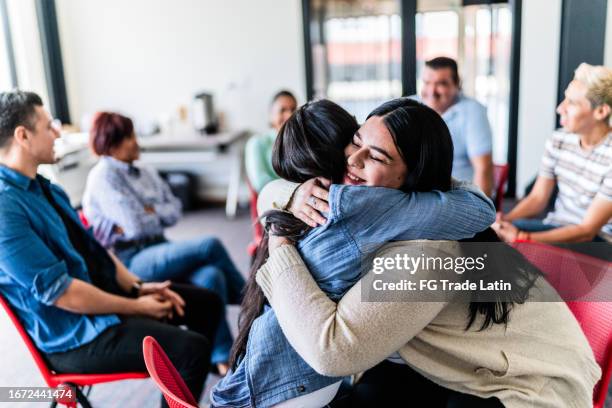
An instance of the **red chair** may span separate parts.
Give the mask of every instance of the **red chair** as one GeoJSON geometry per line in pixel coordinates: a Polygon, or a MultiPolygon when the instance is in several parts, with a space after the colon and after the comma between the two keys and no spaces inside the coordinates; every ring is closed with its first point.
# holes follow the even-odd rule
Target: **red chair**
{"type": "Polygon", "coordinates": [[[506,189],[506,184],[508,180],[509,171],[509,167],[508,163],[503,165],[493,165],[493,174],[495,206],[498,211],[502,210],[503,199],[506,189]]]}
{"type": "Polygon", "coordinates": [[[593,351],[596,360],[602,371],[602,377],[595,387],[593,400],[594,408],[603,408],[607,395],[608,387],[611,379],[612,371],[612,318],[612,302],[567,302],[568,306],[573,313],[580,324],[586,336],[593,351]]]}
{"type": "Polygon", "coordinates": [[[90,226],[89,222],[86,217],[83,210],[78,210],[78,213],[77,211],[80,220],[82,224],[86,229],[90,226]]]}
{"type": "Polygon", "coordinates": [[[248,186],[250,195],[250,209],[251,219],[253,227],[253,239],[247,247],[247,251],[253,260],[257,249],[263,237],[263,227],[259,221],[259,217],[257,209],[257,204],[258,194],[253,188],[251,184],[247,181],[248,186]]]}
{"type": "Polygon", "coordinates": [[[564,299],[570,299],[567,304],[579,323],[593,351],[596,360],[602,371],[602,379],[595,385],[593,403],[595,408],[603,408],[612,374],[612,311],[612,302],[600,301],[607,299],[612,288],[612,270],[609,262],[563,248],[536,242],[516,242],[511,244],[544,273],[547,279],[564,299]],[[575,301],[580,298],[590,301],[575,301]]]}
{"type": "Polygon", "coordinates": [[[150,376],[160,389],[170,408],[198,408],[198,404],[173,364],[157,341],[152,336],[146,336],[143,341],[143,351],[145,363],[150,376]]]}
{"type": "Polygon", "coordinates": [[[71,402],[66,399],[51,402],[51,407],[56,407],[58,403],[71,407],[76,407],[77,401],[84,408],[92,408],[82,387],[90,387],[87,393],[88,394],[92,386],[98,384],[130,379],[141,379],[148,378],[147,373],[126,373],[104,374],[58,374],[51,370],[21,323],[17,315],[14,313],[7,300],[0,293],[0,304],[7,314],[14,325],[34,360],[48,387],[54,388],[59,387],[65,388],[71,386],[75,391],[75,395],[71,402]]]}

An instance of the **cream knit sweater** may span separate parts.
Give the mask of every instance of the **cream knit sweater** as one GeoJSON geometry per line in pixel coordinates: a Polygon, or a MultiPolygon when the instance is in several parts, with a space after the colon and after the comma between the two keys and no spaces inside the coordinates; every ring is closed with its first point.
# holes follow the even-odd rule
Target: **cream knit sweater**
{"type": "MultiPolygon", "coordinates": [[[[286,337],[301,357],[319,373],[332,376],[344,376],[367,370],[396,352],[415,370],[443,387],[485,398],[495,396],[507,407],[592,407],[592,391],[601,374],[586,339],[573,315],[564,302],[529,302],[513,307],[508,325],[496,325],[478,332],[481,321],[477,320],[469,330],[465,330],[468,317],[468,305],[459,303],[411,302],[363,302],[361,296],[361,281],[348,291],[338,304],[334,303],[319,289],[294,246],[282,246],[271,253],[269,260],[257,273],[257,281],[273,308],[286,337]]],[[[272,196],[280,198],[274,207],[284,207],[292,190],[287,184],[275,184],[281,187],[261,191],[268,210],[273,202],[272,196]]],[[[414,243],[393,242],[383,247],[376,256],[393,256],[408,249],[414,250],[414,243]]],[[[534,289],[545,293],[547,298],[558,298],[555,291],[541,278],[534,289]]],[[[422,270],[418,272],[427,280],[427,271],[422,270]]],[[[397,392],[410,392],[410,383],[406,388],[397,392]]],[[[432,245],[423,245],[422,250],[427,251],[432,245]]]]}

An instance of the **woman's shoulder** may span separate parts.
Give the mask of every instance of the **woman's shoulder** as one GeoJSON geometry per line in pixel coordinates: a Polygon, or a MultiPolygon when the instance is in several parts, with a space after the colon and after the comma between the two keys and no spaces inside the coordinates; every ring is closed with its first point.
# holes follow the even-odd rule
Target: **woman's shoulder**
{"type": "Polygon", "coordinates": [[[88,190],[90,195],[95,195],[96,193],[107,192],[107,187],[117,188],[124,184],[125,180],[120,169],[112,164],[102,156],[90,171],[87,177],[86,190],[88,190]],[[102,186],[106,186],[103,188],[99,188],[102,186]]]}
{"type": "Polygon", "coordinates": [[[100,182],[106,180],[110,177],[115,173],[112,168],[108,165],[107,161],[102,158],[101,157],[91,169],[87,177],[87,185],[89,186],[100,182]]]}
{"type": "Polygon", "coordinates": [[[259,148],[273,144],[277,134],[273,131],[269,131],[267,132],[255,134],[250,137],[247,142],[247,148],[259,148]]]}

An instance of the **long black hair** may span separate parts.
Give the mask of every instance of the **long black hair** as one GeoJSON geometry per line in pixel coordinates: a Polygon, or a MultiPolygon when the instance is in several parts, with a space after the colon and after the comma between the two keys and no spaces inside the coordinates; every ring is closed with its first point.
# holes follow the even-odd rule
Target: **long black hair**
{"type": "MultiPolygon", "coordinates": [[[[315,102],[310,102],[297,109],[280,129],[273,148],[272,163],[275,172],[283,179],[300,183],[315,177],[326,177],[334,183],[341,183],[345,170],[344,150],[359,126],[355,118],[340,106],[328,100],[320,100],[315,102]]],[[[245,352],[249,333],[252,323],[262,312],[266,301],[263,293],[255,281],[256,272],[268,259],[268,236],[271,231],[275,235],[288,237],[295,242],[310,230],[309,226],[289,213],[281,211],[267,211],[262,217],[265,221],[264,234],[251,267],[243,298],[239,320],[239,332],[231,350],[229,364],[233,369],[245,352]]]]}

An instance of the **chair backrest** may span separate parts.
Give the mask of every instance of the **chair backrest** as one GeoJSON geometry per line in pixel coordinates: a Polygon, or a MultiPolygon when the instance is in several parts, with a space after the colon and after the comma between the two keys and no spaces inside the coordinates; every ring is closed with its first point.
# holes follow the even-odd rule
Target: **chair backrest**
{"type": "Polygon", "coordinates": [[[593,351],[596,360],[602,371],[602,377],[594,389],[594,407],[603,408],[612,374],[612,312],[612,302],[605,301],[612,287],[610,263],[593,257],[555,246],[533,242],[522,242],[511,244],[532,263],[542,271],[550,283],[567,302],[568,306],[578,321],[593,351]]]}
{"type": "Polygon", "coordinates": [[[612,302],[567,302],[568,306],[578,321],[582,328],[593,351],[596,360],[602,371],[602,375],[601,380],[595,385],[593,399],[595,408],[603,408],[604,406],[612,373],[612,318],[612,302]]]}
{"type": "Polygon", "coordinates": [[[85,215],[83,210],[81,209],[82,210],[78,210],[78,215],[80,220],[82,224],[86,229],[89,228],[90,225],[88,220],[85,215]]]}
{"type": "Polygon", "coordinates": [[[198,404],[178,372],[164,351],[156,340],[150,336],[146,336],[143,341],[143,351],[145,364],[150,376],[161,390],[170,408],[197,408],[198,404]]]}
{"type": "Polygon", "coordinates": [[[257,208],[258,193],[247,180],[247,185],[249,190],[250,198],[250,212],[253,228],[254,243],[257,247],[263,236],[263,228],[259,220],[259,216],[257,208]]]}
{"type": "Polygon", "coordinates": [[[0,293],[0,304],[7,314],[33,358],[36,365],[44,378],[46,384],[50,387],[55,386],[55,382],[51,380],[53,374],[47,365],[41,354],[31,338],[23,326],[17,315],[15,313],[6,299],[0,293]]]}
{"type": "Polygon", "coordinates": [[[502,210],[503,197],[506,190],[506,184],[508,179],[509,169],[509,164],[499,165],[497,164],[493,166],[493,176],[495,199],[495,205],[498,211],[502,210]]]}

